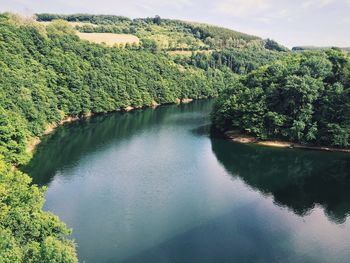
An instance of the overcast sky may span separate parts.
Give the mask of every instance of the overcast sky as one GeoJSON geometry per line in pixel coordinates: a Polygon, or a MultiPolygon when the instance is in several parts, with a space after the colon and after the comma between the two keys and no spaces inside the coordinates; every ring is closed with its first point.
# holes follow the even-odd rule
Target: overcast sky
{"type": "Polygon", "coordinates": [[[0,11],[9,11],[26,14],[42,12],[63,13],[89,13],[123,15],[132,18],[159,15],[165,18],[172,18],[209,23],[223,26],[244,32],[257,35],[264,38],[271,38],[289,47],[300,45],[343,46],[350,46],[350,0],[232,0],[0,0],[0,11]]]}

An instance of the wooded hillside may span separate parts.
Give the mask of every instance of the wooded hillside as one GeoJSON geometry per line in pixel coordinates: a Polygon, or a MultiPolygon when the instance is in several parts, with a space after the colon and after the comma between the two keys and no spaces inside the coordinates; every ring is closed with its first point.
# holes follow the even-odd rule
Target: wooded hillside
{"type": "Polygon", "coordinates": [[[279,60],[268,66],[264,66],[241,78],[220,96],[213,113],[213,121],[216,127],[223,131],[234,129],[257,137],[263,140],[270,139],[279,139],[306,144],[339,147],[350,147],[350,58],[348,54],[338,49],[331,49],[324,51],[317,51],[298,54],[291,54],[279,60]]]}

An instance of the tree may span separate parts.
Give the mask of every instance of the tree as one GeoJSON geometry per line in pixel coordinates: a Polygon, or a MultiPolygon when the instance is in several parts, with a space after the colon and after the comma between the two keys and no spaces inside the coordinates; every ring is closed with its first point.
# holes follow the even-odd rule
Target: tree
{"type": "Polygon", "coordinates": [[[161,25],[162,21],[161,17],[158,15],[156,15],[153,19],[153,23],[159,25],[161,25]]]}

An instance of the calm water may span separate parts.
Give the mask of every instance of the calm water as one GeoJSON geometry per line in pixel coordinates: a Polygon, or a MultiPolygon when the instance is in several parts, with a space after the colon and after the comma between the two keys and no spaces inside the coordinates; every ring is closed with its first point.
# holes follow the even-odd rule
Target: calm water
{"type": "Polygon", "coordinates": [[[78,254],[82,262],[221,262],[350,262],[350,156],[343,154],[274,149],[235,144],[221,139],[210,139],[209,134],[209,114],[212,104],[210,100],[187,105],[169,106],[122,114],[113,114],[94,118],[62,127],[54,134],[44,140],[26,171],[32,175],[35,183],[48,186],[45,208],[55,213],[74,230],[73,237],[78,244],[78,254]]]}

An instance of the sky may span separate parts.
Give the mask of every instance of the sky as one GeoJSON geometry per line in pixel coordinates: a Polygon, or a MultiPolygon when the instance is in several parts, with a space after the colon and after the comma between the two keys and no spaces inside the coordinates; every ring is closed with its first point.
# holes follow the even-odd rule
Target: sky
{"type": "Polygon", "coordinates": [[[109,14],[126,16],[131,18],[142,17],[151,17],[158,15],[164,18],[173,18],[191,21],[201,22],[218,25],[265,38],[271,38],[288,47],[304,45],[331,46],[350,47],[350,0],[227,0],[0,0],[0,12],[8,11],[28,15],[43,12],[71,14],[69,13],[77,13],[109,14]]]}

